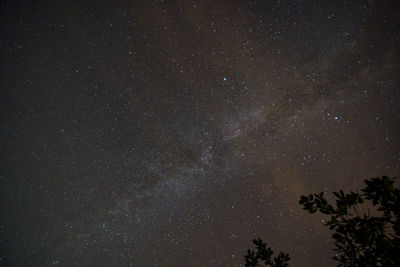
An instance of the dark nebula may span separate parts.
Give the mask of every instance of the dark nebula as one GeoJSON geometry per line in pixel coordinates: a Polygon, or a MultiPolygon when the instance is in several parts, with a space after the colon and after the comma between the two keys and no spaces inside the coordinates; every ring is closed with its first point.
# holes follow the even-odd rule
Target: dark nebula
{"type": "Polygon", "coordinates": [[[243,266],[243,258],[253,238],[260,237],[277,252],[284,251],[291,255],[293,266],[333,266],[334,245],[320,215],[308,215],[297,202],[301,195],[314,192],[356,189],[362,186],[364,179],[383,175],[398,176],[400,167],[400,1],[347,0],[341,1],[227,1],[149,1],[10,1],[0,3],[1,95],[1,266],[243,266]]]}

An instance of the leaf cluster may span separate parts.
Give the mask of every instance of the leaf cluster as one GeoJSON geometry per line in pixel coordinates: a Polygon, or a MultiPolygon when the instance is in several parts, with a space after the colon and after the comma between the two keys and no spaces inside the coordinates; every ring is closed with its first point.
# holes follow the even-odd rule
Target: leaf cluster
{"type": "Polygon", "coordinates": [[[322,192],[318,194],[311,194],[307,196],[301,196],[299,203],[306,210],[310,213],[314,213],[317,211],[330,216],[330,219],[324,224],[334,231],[332,237],[335,241],[337,255],[333,258],[338,261],[340,266],[394,266],[400,263],[400,224],[399,220],[400,214],[400,190],[394,187],[395,178],[390,178],[386,176],[381,177],[373,178],[365,181],[366,187],[361,190],[361,193],[357,192],[344,193],[342,190],[338,192],[334,192],[336,199],[336,205],[334,206],[328,203],[322,192]],[[366,201],[371,201],[373,206],[381,213],[377,216],[373,216],[369,213],[360,215],[356,207],[366,201]]]}
{"type": "Polygon", "coordinates": [[[281,252],[276,257],[272,258],[273,252],[271,248],[264,242],[259,238],[253,240],[253,242],[256,246],[256,250],[252,250],[248,249],[247,254],[245,257],[246,267],[260,266],[264,263],[265,266],[278,267],[288,267],[289,265],[288,263],[290,259],[289,254],[281,252]]]}

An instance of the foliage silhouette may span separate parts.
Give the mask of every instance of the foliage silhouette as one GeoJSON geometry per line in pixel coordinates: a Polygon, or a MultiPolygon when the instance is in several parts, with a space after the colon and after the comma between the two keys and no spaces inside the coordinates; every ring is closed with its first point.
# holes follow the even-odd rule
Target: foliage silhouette
{"type": "Polygon", "coordinates": [[[333,259],[339,262],[339,266],[399,266],[400,262],[400,190],[394,187],[395,178],[390,178],[386,176],[381,177],[373,178],[365,181],[366,187],[361,190],[362,193],[350,191],[350,193],[345,193],[341,190],[333,193],[336,198],[336,208],[328,203],[322,192],[318,194],[311,194],[308,196],[301,196],[299,203],[306,210],[311,214],[319,211],[323,214],[330,215],[330,219],[324,224],[336,232],[331,235],[335,242],[337,254],[333,259]],[[365,200],[372,201],[372,206],[376,207],[378,216],[372,216],[368,210],[368,214],[359,214],[357,206],[364,203],[365,200]]]}
{"type": "Polygon", "coordinates": [[[288,261],[289,263],[290,258],[287,253],[280,252],[277,257],[272,258],[273,252],[269,246],[267,249],[267,244],[258,238],[253,240],[253,242],[256,246],[256,251],[248,249],[247,254],[245,257],[246,267],[260,266],[263,262],[265,266],[278,267],[285,267],[289,266],[288,261]]]}
{"type": "MultiPolygon", "coordinates": [[[[400,266],[400,189],[396,188],[394,184],[396,178],[390,178],[385,176],[365,180],[366,187],[361,189],[361,193],[357,191],[355,192],[345,193],[341,190],[333,193],[336,198],[336,205],[334,206],[328,203],[324,196],[323,192],[306,196],[301,196],[299,203],[307,211],[312,214],[318,211],[326,215],[330,215],[330,219],[324,224],[334,231],[332,237],[335,241],[337,255],[332,258],[338,262],[338,266],[400,266]],[[371,202],[368,207],[375,207],[377,216],[372,216],[369,208],[367,214],[360,214],[357,208],[367,200],[371,202]]],[[[253,241],[256,246],[257,251],[248,250],[245,258],[246,266],[259,266],[263,263],[267,266],[288,266],[289,256],[290,255],[280,252],[277,258],[271,259],[273,252],[271,248],[267,248],[265,243],[260,239],[256,239],[253,241]]]]}

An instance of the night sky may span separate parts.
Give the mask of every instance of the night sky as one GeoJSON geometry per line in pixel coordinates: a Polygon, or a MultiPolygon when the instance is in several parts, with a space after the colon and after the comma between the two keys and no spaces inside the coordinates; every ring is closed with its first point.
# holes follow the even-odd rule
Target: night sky
{"type": "Polygon", "coordinates": [[[284,251],[290,254],[292,266],[333,266],[334,245],[320,215],[306,213],[297,202],[302,194],[362,188],[364,179],[383,175],[398,176],[400,172],[400,1],[291,1],[171,1],[59,1],[4,1],[0,4],[1,94],[1,254],[0,265],[9,266],[77,266],[240,266],[253,238],[260,237],[277,252],[284,251]]]}

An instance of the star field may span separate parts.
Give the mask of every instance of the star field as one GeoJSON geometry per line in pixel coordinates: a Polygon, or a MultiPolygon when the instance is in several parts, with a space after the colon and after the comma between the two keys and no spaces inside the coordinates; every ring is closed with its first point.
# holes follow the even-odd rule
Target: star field
{"type": "Polygon", "coordinates": [[[292,266],[333,266],[334,245],[323,222],[324,216],[306,214],[298,203],[300,195],[323,191],[329,194],[339,189],[352,190],[362,186],[364,179],[382,175],[399,176],[400,165],[400,1],[350,1],[139,1],[5,1],[1,3],[1,130],[1,265],[8,266],[244,266],[243,258],[253,238],[260,237],[277,252],[284,251],[290,254],[292,266]]]}

